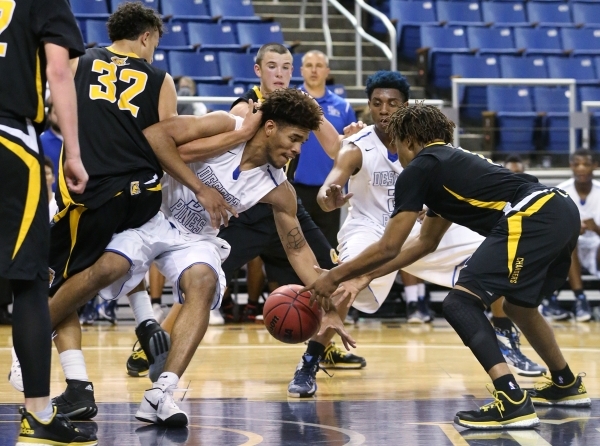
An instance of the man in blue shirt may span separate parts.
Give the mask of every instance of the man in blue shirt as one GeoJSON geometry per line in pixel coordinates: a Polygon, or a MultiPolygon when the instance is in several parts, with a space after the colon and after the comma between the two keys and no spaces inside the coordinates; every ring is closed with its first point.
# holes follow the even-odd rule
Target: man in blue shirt
{"type": "MultiPolygon", "coordinates": [[[[40,136],[40,141],[43,148],[44,155],[48,156],[52,162],[54,167],[54,177],[59,178],[58,172],[60,155],[63,143],[63,138],[61,134],[56,113],[52,104],[51,96],[49,96],[47,101],[48,109],[48,114],[47,118],[48,128],[40,136]]],[[[56,192],[56,180],[52,186],[52,192],[56,192]]]]}
{"type": "MultiPolygon", "coordinates": [[[[317,193],[331,170],[333,166],[333,161],[325,152],[313,132],[303,145],[301,154],[298,158],[297,166],[294,174],[293,181],[297,194],[314,221],[324,234],[332,247],[337,247],[337,234],[340,223],[340,209],[327,213],[320,208],[316,200],[317,193]]],[[[344,133],[344,128],[356,121],[356,115],[349,103],[326,88],[326,81],[330,71],[328,63],[328,57],[322,52],[315,49],[306,53],[302,59],[301,74],[305,82],[299,88],[314,97],[323,110],[324,115],[340,134],[344,133]]]]}

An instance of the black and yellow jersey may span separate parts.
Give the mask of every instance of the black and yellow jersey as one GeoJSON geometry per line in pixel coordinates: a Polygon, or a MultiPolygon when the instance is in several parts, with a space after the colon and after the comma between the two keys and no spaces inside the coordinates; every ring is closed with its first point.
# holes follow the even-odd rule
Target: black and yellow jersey
{"type": "Polygon", "coordinates": [[[255,104],[260,100],[263,100],[263,96],[258,86],[254,86],[254,87],[245,92],[242,96],[235,100],[231,106],[230,110],[238,104],[238,103],[243,102],[248,103],[251,98],[255,104]]]}
{"type": "Polygon", "coordinates": [[[504,214],[519,205],[519,200],[537,190],[544,190],[546,186],[541,185],[534,176],[523,174],[516,174],[484,157],[462,149],[443,144],[434,144],[426,147],[411,161],[398,177],[395,187],[395,208],[392,217],[402,211],[420,211],[425,204],[429,209],[429,215],[438,215],[450,221],[466,227],[486,237],[504,214]]]}
{"type": "MultiPolygon", "coordinates": [[[[133,54],[118,54],[109,47],[88,49],[85,55],[80,58],[75,76],[78,105],[79,135],[82,161],[89,175],[89,180],[85,192],[80,195],[72,194],[71,200],[91,208],[96,208],[127,187],[133,176],[162,176],[162,169],[142,130],[159,121],[159,99],[161,89],[166,73],[133,54]]],[[[69,199],[65,194],[64,181],[59,181],[63,203],[69,199]]]]}
{"type": "Polygon", "coordinates": [[[84,48],[81,34],[67,0],[2,0],[0,4],[0,117],[21,119],[28,118],[38,125],[44,122],[44,103],[46,80],[46,61],[43,43],[52,43],[68,49],[71,57],[76,57],[84,53],[84,48]]]}

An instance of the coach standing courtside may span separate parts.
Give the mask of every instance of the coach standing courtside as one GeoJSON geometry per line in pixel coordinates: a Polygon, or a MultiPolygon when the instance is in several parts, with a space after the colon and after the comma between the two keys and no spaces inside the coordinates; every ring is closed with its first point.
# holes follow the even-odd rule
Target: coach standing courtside
{"type": "Polygon", "coordinates": [[[14,347],[22,366],[25,399],[18,442],[84,445],[96,445],[96,438],[82,433],[56,412],[49,399],[51,354],[51,326],[47,300],[48,284],[49,221],[43,154],[39,149],[38,134],[44,120],[44,104],[45,86],[47,80],[54,97],[56,110],[65,141],[64,173],[67,185],[73,192],[82,193],[86,186],[88,176],[82,164],[79,151],[75,89],[68,59],[82,55],[84,50],[81,34],[66,0],[5,0],[0,3],[0,134],[0,173],[6,190],[0,196],[0,207],[2,226],[0,233],[0,276],[8,278],[14,291],[13,328],[14,347]]]}

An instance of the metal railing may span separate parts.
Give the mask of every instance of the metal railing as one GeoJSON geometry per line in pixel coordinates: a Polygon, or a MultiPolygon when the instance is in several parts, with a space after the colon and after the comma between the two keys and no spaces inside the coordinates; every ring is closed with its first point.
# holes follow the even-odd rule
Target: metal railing
{"type": "Polygon", "coordinates": [[[590,124],[591,118],[589,109],[594,108],[600,108],[600,101],[582,101],[581,104],[583,113],[587,114],[587,126],[582,128],[582,148],[586,149],[590,149],[590,130],[591,125],[590,124]]]}
{"type": "MultiPolygon", "coordinates": [[[[355,17],[336,0],[322,0],[321,6],[322,14],[322,25],[327,55],[329,58],[333,57],[333,44],[329,22],[329,17],[328,8],[329,4],[336,8],[351,24],[355,30],[355,56],[356,86],[362,86],[363,59],[362,54],[362,39],[367,40],[379,48],[390,62],[390,69],[393,71],[397,70],[397,44],[396,29],[389,19],[382,13],[364,2],[364,0],[355,0],[355,17]],[[390,45],[389,47],[365,31],[362,26],[362,12],[363,10],[378,17],[383,23],[390,35],[390,45]]],[[[302,0],[300,11],[299,26],[300,30],[306,30],[306,23],[305,19],[307,0],[302,0]]]]}
{"type": "MultiPolygon", "coordinates": [[[[570,94],[569,99],[569,112],[571,118],[576,112],[576,83],[575,79],[537,79],[515,78],[497,79],[499,78],[452,78],[452,110],[453,120],[456,125],[454,132],[454,145],[460,145],[459,124],[459,86],[485,86],[496,85],[505,86],[509,85],[538,86],[568,86],[570,94]]],[[[569,125],[569,152],[572,153],[576,150],[576,134],[574,126],[569,125]]]]}
{"type": "MultiPolygon", "coordinates": [[[[217,104],[231,104],[240,97],[236,97],[192,96],[177,97],[178,103],[197,103],[197,102],[217,104]]],[[[423,102],[428,105],[432,105],[442,109],[443,104],[443,100],[433,100],[413,99],[408,102],[412,104],[423,102]]],[[[367,105],[368,101],[367,99],[357,98],[347,98],[345,99],[351,106],[363,106],[367,105]]]]}

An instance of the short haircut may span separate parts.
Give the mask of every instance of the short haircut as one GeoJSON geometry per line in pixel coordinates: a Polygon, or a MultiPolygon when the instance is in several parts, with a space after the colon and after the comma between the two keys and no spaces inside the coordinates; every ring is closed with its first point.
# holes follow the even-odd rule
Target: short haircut
{"type": "Polygon", "coordinates": [[[54,171],[54,164],[50,157],[46,156],[44,158],[44,166],[46,167],[50,167],[53,173],[54,171]]]}
{"type": "Polygon", "coordinates": [[[367,78],[365,91],[366,91],[368,99],[370,100],[373,92],[376,88],[395,89],[401,93],[405,101],[409,100],[409,94],[410,86],[405,77],[396,71],[389,71],[381,70],[372,75],[367,78]]]}
{"type": "Polygon", "coordinates": [[[261,125],[264,125],[268,120],[272,120],[279,125],[287,125],[299,127],[313,131],[318,129],[321,123],[323,113],[320,107],[313,98],[300,90],[293,88],[277,89],[268,95],[260,107],[262,114],[262,120],[261,125]]]}
{"type": "Polygon", "coordinates": [[[121,40],[136,40],[138,37],[146,32],[158,31],[160,37],[162,37],[164,31],[162,19],[158,13],[152,9],[144,6],[141,2],[127,2],[120,5],[117,9],[109,18],[107,22],[107,27],[110,40],[113,42],[121,40]]]}
{"type": "Polygon", "coordinates": [[[519,163],[523,164],[523,160],[522,159],[519,155],[511,155],[507,157],[504,162],[505,164],[510,163],[519,163]]]}
{"type": "Polygon", "coordinates": [[[329,59],[327,55],[323,52],[319,50],[310,50],[303,55],[302,60],[302,64],[304,64],[305,60],[308,55],[317,55],[323,57],[325,61],[327,67],[329,67],[329,59]]]}
{"type": "Polygon", "coordinates": [[[400,108],[391,116],[387,132],[390,137],[393,141],[404,141],[409,137],[413,143],[420,143],[425,144],[435,140],[442,140],[446,143],[451,143],[453,140],[453,132],[456,125],[451,121],[435,106],[427,105],[420,103],[400,108]]]}
{"type": "Polygon", "coordinates": [[[571,162],[573,161],[575,157],[579,156],[580,157],[590,157],[590,158],[593,163],[597,162],[593,152],[591,150],[587,149],[579,149],[570,155],[569,160],[571,162]]]}
{"type": "Polygon", "coordinates": [[[278,54],[286,54],[286,53],[291,55],[290,51],[283,45],[278,43],[267,43],[260,47],[260,49],[258,50],[255,63],[260,66],[261,66],[262,61],[268,52],[274,52],[278,54]]]}

